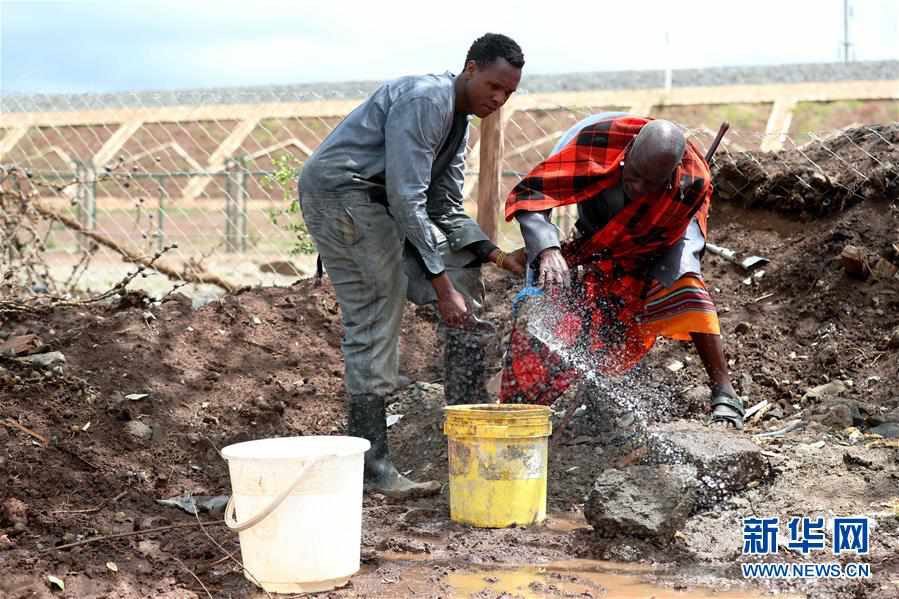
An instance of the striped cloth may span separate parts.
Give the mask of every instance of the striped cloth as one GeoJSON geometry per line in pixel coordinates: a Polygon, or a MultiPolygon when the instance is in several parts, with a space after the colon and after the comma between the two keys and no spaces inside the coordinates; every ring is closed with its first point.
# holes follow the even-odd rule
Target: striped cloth
{"type": "Polygon", "coordinates": [[[701,278],[691,273],[680,278],[669,288],[656,283],[653,287],[642,311],[636,318],[644,337],[653,339],[659,336],[682,340],[690,340],[690,333],[720,334],[719,322],[715,305],[701,278]]]}

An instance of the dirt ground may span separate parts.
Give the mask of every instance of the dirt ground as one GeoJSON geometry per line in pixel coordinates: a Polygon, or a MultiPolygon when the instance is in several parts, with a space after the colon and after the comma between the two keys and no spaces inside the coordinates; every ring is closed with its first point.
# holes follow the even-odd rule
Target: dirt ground
{"type": "MultiPolygon", "coordinates": [[[[856,136],[858,175],[822,152],[815,160],[837,176],[817,180],[797,153],[741,157],[720,167],[709,237],[718,244],[772,259],[759,278],[713,255],[705,256],[704,273],[719,309],[728,360],[736,387],[751,405],[767,400],[771,407],[740,434],[750,436],[800,420],[803,426],[781,437],[757,440],[774,470],[774,478],[689,519],[670,545],[655,545],[635,539],[598,539],[583,517],[584,499],[599,472],[628,460],[644,425],[675,420],[704,421],[708,396],[701,364],[689,344],[661,341],[637,371],[622,380],[608,382],[604,397],[633,408],[631,419],[610,418],[604,399],[571,392],[554,407],[560,412],[574,401],[586,406],[550,441],[549,520],[541,527],[478,531],[449,521],[447,489],[438,497],[398,504],[378,495],[365,497],[361,572],[329,597],[732,597],[788,596],[841,599],[899,597],[899,450],[895,441],[871,434],[869,429],[899,420],[899,283],[891,267],[899,266],[899,126],[856,136]],[[749,584],[740,577],[742,518],[746,516],[868,515],[877,522],[871,534],[871,579],[749,584]],[[860,248],[860,273],[852,277],[840,256],[847,244],[860,248]],[[831,382],[830,393],[807,391],[831,382]]],[[[215,495],[230,493],[226,464],[217,451],[226,444],[266,437],[344,432],[340,315],[331,289],[306,279],[285,288],[256,288],[192,309],[190,299],[174,294],[158,305],[137,292],[100,305],[77,306],[35,316],[0,314],[3,339],[34,334],[28,351],[61,351],[67,360],[62,371],[42,370],[5,356],[0,367],[0,597],[158,598],[266,596],[241,575],[237,537],[210,515],[193,516],[155,501],[182,494],[215,495]],[[112,537],[64,550],[59,546],[99,537],[112,537]],[[64,591],[50,583],[48,575],[62,580],[64,591]]],[[[441,352],[433,309],[407,307],[401,341],[402,371],[419,383],[403,392],[390,409],[404,417],[389,429],[397,466],[414,477],[446,478],[447,460],[440,407],[441,352]]],[[[485,267],[490,299],[488,315],[500,328],[489,352],[490,370],[496,373],[518,281],[485,267]]],[[[782,559],[809,561],[783,550],[782,559]]]]}

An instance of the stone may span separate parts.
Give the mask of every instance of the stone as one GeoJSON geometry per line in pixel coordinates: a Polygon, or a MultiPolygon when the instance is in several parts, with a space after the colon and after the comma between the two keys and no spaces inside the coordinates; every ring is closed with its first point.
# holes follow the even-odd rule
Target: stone
{"type": "Polygon", "coordinates": [[[175,310],[184,313],[190,312],[192,309],[192,298],[180,292],[175,292],[167,295],[162,299],[162,304],[166,309],[166,311],[175,310]]]}
{"type": "Polygon", "coordinates": [[[35,354],[18,358],[19,361],[27,363],[44,368],[51,369],[61,369],[66,363],[66,358],[61,352],[57,351],[39,354],[35,354]]]}
{"type": "Polygon", "coordinates": [[[772,471],[759,446],[748,439],[732,432],[712,430],[675,423],[650,428],[648,462],[659,464],[687,464],[696,468],[698,479],[698,506],[704,508],[712,507],[728,496],[767,480],[772,476],[772,471]]]}
{"type": "Polygon", "coordinates": [[[871,269],[871,272],[875,279],[888,280],[895,278],[899,269],[888,260],[881,257],[876,261],[871,269]]]}
{"type": "Polygon", "coordinates": [[[125,432],[134,437],[143,441],[149,441],[153,435],[153,431],[151,427],[138,420],[131,420],[124,427],[125,432]]]}
{"type": "Polygon", "coordinates": [[[161,556],[160,546],[157,541],[147,540],[143,540],[138,543],[137,550],[139,553],[145,557],[152,558],[157,558],[161,556]]]}
{"type": "Polygon", "coordinates": [[[604,471],[595,482],[584,507],[584,515],[599,536],[605,537],[626,536],[668,541],[681,529],[695,507],[697,492],[696,468],[685,465],[644,465],[604,471]]]}
{"type": "Polygon", "coordinates": [[[27,528],[29,506],[15,497],[9,497],[0,504],[0,524],[4,524],[12,525],[14,532],[22,532],[27,528]]]}
{"type": "Polygon", "coordinates": [[[880,435],[885,438],[890,439],[895,439],[899,438],[899,423],[893,422],[887,422],[875,427],[870,428],[868,432],[880,435]]]}
{"type": "Polygon", "coordinates": [[[411,412],[432,411],[441,410],[445,404],[444,399],[444,385],[422,382],[415,382],[396,391],[388,400],[390,402],[386,410],[388,414],[407,414],[411,412]]]}
{"type": "Polygon", "coordinates": [[[856,246],[850,245],[846,245],[842,251],[840,257],[843,266],[848,275],[863,280],[867,278],[870,274],[870,267],[866,256],[864,250],[856,246]]]}
{"type": "Polygon", "coordinates": [[[844,403],[836,403],[828,406],[825,412],[815,415],[814,419],[824,425],[837,429],[842,429],[847,428],[853,425],[854,421],[851,407],[844,403]]]}
{"type": "Polygon", "coordinates": [[[869,412],[869,408],[853,400],[840,398],[829,400],[815,407],[809,419],[835,429],[843,429],[854,426],[863,426],[866,422],[866,416],[869,412]]]}
{"type": "Polygon", "coordinates": [[[839,364],[841,351],[839,344],[832,342],[828,342],[818,348],[818,350],[815,356],[815,361],[824,368],[832,367],[839,364]]]}
{"type": "Polygon", "coordinates": [[[890,349],[899,349],[899,326],[893,330],[887,342],[887,347],[890,349]]]}
{"type": "Polygon", "coordinates": [[[18,356],[30,354],[40,351],[46,346],[37,335],[31,334],[13,336],[9,338],[0,345],[0,355],[7,356],[18,356]]]}
{"type": "Polygon", "coordinates": [[[708,387],[704,385],[694,385],[681,392],[681,397],[687,405],[684,407],[704,408],[708,406],[710,399],[710,391],[708,387]]]}
{"type": "Polygon", "coordinates": [[[735,333],[741,335],[751,332],[752,327],[751,323],[746,321],[742,321],[737,324],[734,330],[735,333]]]}
{"type": "Polygon", "coordinates": [[[684,363],[678,360],[672,360],[665,366],[669,371],[674,372],[678,372],[684,368],[684,363]]]}
{"type": "Polygon", "coordinates": [[[134,523],[133,527],[135,531],[146,530],[172,525],[172,521],[167,518],[159,516],[148,516],[150,517],[145,517],[134,523]]]}
{"type": "Polygon", "coordinates": [[[867,469],[872,470],[880,470],[884,467],[879,464],[876,464],[862,449],[856,448],[851,448],[844,452],[843,461],[849,470],[867,469]]]}
{"type": "Polygon", "coordinates": [[[838,380],[834,380],[834,381],[808,389],[802,397],[802,401],[806,401],[810,399],[818,399],[840,395],[848,390],[848,386],[842,381],[838,380]]]}
{"type": "Polygon", "coordinates": [[[763,415],[763,419],[770,420],[774,419],[781,420],[784,418],[784,411],[780,405],[775,406],[763,415]]]}

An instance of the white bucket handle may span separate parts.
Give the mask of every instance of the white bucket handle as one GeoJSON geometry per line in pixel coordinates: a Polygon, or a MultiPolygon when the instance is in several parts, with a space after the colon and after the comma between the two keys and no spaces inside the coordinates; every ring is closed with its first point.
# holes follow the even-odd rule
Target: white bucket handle
{"type": "Polygon", "coordinates": [[[311,461],[302,467],[295,481],[278,495],[259,513],[243,522],[238,522],[235,516],[234,494],[233,491],[229,499],[225,510],[224,519],[226,526],[233,531],[240,532],[244,531],[258,524],[270,515],[290,495],[303,479],[312,464],[311,461]]]}

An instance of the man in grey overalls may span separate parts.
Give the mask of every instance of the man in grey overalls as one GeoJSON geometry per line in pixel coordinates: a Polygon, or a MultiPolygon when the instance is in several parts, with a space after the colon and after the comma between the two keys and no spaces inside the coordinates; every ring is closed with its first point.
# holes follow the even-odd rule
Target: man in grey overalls
{"type": "Polygon", "coordinates": [[[407,297],[418,304],[435,303],[445,330],[446,403],[478,403],[486,400],[483,344],[472,331],[473,313],[484,299],[479,266],[488,261],[514,273],[523,274],[525,253],[503,254],[463,210],[462,188],[469,115],[485,118],[503,105],[518,86],[524,61],[520,47],[507,36],[486,33],[470,47],[462,73],[405,77],[386,83],[342,121],[305,162],[299,182],[302,215],[333,284],[340,305],[345,334],[342,344],[348,400],[348,434],[368,439],[372,445],[365,457],[365,488],[399,498],[438,492],[438,482],[414,483],[398,473],[388,454],[384,398],[397,388],[398,345],[402,312],[407,297]]]}

